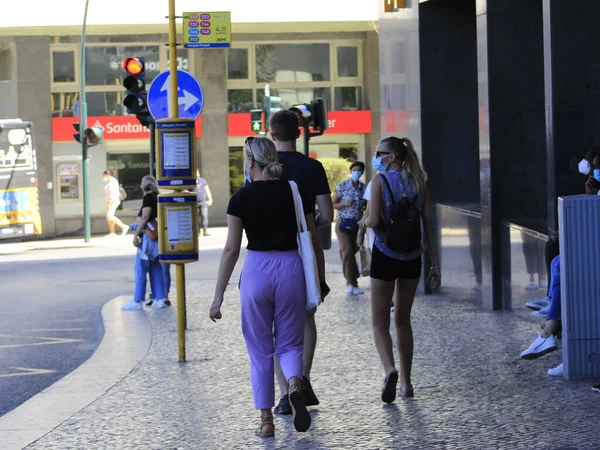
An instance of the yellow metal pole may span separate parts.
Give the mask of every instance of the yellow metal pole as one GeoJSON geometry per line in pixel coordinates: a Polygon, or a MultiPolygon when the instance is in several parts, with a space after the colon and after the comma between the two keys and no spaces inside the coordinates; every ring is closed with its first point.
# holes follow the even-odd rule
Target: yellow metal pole
{"type": "Polygon", "coordinates": [[[177,316],[178,338],[178,348],[179,362],[186,362],[186,352],[185,331],[186,327],[185,320],[185,305],[186,301],[185,294],[185,266],[182,264],[176,264],[177,306],[177,316]]]}
{"type": "MultiPolygon", "coordinates": [[[[178,118],[178,91],[177,56],[177,39],[175,9],[175,0],[169,0],[169,45],[170,75],[170,118],[178,118]]],[[[185,272],[185,268],[184,264],[176,264],[177,311],[178,343],[178,350],[179,362],[186,362],[185,340],[186,320],[186,313],[185,272]]]]}
{"type": "Polygon", "coordinates": [[[169,45],[170,75],[170,118],[178,118],[178,85],[177,62],[177,38],[176,29],[175,6],[175,0],[169,0],[169,45]]]}

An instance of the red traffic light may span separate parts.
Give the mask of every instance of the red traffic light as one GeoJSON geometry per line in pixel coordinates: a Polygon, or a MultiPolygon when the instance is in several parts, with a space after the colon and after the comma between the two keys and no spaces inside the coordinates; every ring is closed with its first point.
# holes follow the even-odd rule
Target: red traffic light
{"type": "Polygon", "coordinates": [[[134,57],[130,58],[126,58],[122,64],[122,68],[128,73],[135,76],[141,74],[145,70],[143,62],[137,58],[134,57]]]}

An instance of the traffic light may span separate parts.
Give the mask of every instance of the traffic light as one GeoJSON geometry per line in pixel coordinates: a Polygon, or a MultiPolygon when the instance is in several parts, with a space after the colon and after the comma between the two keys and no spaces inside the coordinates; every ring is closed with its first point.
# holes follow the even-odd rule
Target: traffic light
{"type": "Polygon", "coordinates": [[[94,146],[101,142],[103,137],[103,128],[99,127],[93,127],[89,128],[85,128],[84,135],[87,139],[88,143],[88,147],[94,146]]]}
{"type": "Polygon", "coordinates": [[[135,114],[142,125],[147,126],[154,121],[149,111],[147,103],[147,98],[145,66],[145,58],[141,57],[132,57],[124,59],[122,67],[128,75],[123,82],[123,86],[126,90],[126,95],[122,103],[126,107],[129,114],[135,114]]]}
{"type": "Polygon", "coordinates": [[[264,106],[265,118],[265,133],[267,133],[269,128],[270,120],[271,116],[282,109],[281,105],[282,101],[281,97],[270,96],[270,88],[268,84],[265,88],[264,106]]]}
{"type": "Polygon", "coordinates": [[[77,133],[73,135],[76,141],[80,143],[81,143],[80,127],[80,123],[78,122],[79,123],[74,123],[72,124],[76,132],[77,133]]]}
{"type": "MultiPolygon", "coordinates": [[[[98,144],[102,141],[103,135],[103,128],[99,127],[91,127],[84,130],[84,135],[87,139],[87,146],[90,147],[94,146],[98,144]]],[[[76,132],[73,136],[77,142],[81,143],[80,122],[72,124],[76,132]]]]}
{"type": "Polygon", "coordinates": [[[253,132],[260,133],[261,130],[263,125],[262,120],[263,111],[259,109],[255,109],[250,111],[251,123],[251,128],[253,132]]]}
{"type": "Polygon", "coordinates": [[[317,98],[309,103],[295,105],[289,110],[298,114],[300,126],[304,127],[312,127],[313,131],[310,136],[318,136],[323,134],[328,128],[327,106],[325,100],[321,98],[317,98]]]}

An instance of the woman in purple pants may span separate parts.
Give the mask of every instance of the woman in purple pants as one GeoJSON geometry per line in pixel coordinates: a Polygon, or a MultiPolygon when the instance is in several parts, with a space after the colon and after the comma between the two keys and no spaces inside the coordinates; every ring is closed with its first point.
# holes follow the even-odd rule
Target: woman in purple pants
{"type": "MultiPolygon", "coordinates": [[[[294,416],[294,425],[297,431],[307,431],[311,423],[302,391],[304,322],[306,294],[303,267],[298,251],[297,238],[298,232],[292,191],[287,181],[281,180],[282,166],[278,161],[274,143],[265,138],[248,138],[246,142],[244,167],[249,184],[231,197],[227,211],[228,237],[221,258],[216,289],[209,316],[214,321],[222,318],[221,307],[227,285],[239,256],[243,230],[247,231],[248,247],[240,282],[240,292],[242,329],[251,363],[251,378],[255,407],[261,411],[261,423],[255,434],[262,437],[273,437],[275,428],[273,421],[272,409],[275,400],[273,355],[277,356],[289,385],[289,397],[294,416]]],[[[317,238],[313,215],[305,211],[306,220],[315,242],[317,238]]]]}

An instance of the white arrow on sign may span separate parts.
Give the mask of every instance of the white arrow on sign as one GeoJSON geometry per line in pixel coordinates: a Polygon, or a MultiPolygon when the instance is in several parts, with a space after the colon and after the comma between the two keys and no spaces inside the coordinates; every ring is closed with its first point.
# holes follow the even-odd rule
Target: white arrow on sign
{"type": "MultiPolygon", "coordinates": [[[[183,89],[183,97],[178,97],[178,105],[184,105],[184,111],[186,111],[198,102],[199,98],[187,91],[188,90],[183,89]]],[[[173,117],[173,113],[170,100],[171,96],[170,74],[166,79],[162,86],[160,90],[162,92],[167,90],[168,112],[170,117],[173,117]]],[[[181,89],[178,86],[178,94],[181,89]]]]}

